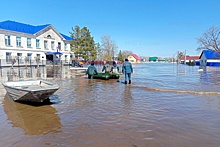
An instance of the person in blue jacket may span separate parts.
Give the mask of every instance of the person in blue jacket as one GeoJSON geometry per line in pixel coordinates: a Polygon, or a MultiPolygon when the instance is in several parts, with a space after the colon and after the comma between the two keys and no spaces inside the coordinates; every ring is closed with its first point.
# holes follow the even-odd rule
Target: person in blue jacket
{"type": "Polygon", "coordinates": [[[113,61],[113,66],[111,68],[110,72],[113,73],[119,73],[119,68],[116,63],[117,62],[113,61]]]}
{"type": "Polygon", "coordinates": [[[93,79],[93,75],[96,74],[98,74],[97,70],[94,65],[94,61],[92,61],[90,66],[88,68],[86,72],[87,76],[88,74],[88,79],[93,79]]]}
{"type": "Polygon", "coordinates": [[[123,62],[122,71],[125,75],[125,84],[127,84],[127,80],[129,80],[129,84],[131,84],[131,73],[133,73],[133,70],[132,65],[128,60],[126,57],[124,64],[123,62]]]}

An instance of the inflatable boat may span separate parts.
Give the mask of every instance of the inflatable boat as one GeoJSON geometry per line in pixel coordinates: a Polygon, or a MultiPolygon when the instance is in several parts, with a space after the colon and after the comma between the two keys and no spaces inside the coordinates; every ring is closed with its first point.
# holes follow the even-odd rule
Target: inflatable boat
{"type": "Polygon", "coordinates": [[[120,77],[120,75],[115,73],[99,73],[95,75],[93,75],[94,80],[95,79],[101,79],[105,80],[114,79],[119,79],[120,77]]]}

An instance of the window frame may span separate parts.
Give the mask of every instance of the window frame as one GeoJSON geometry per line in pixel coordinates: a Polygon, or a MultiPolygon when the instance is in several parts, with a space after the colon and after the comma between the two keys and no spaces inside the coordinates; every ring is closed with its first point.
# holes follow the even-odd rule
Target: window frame
{"type": "Polygon", "coordinates": [[[40,40],[38,39],[36,39],[36,48],[40,49],[40,40]]]}
{"type": "Polygon", "coordinates": [[[27,38],[27,47],[32,47],[31,38],[27,38]]]}
{"type": "Polygon", "coordinates": [[[10,58],[10,57],[12,54],[12,52],[6,52],[6,63],[11,63],[10,58]]]}
{"type": "Polygon", "coordinates": [[[5,38],[5,45],[7,46],[11,46],[11,40],[9,35],[6,35],[5,38]]]}
{"type": "Polygon", "coordinates": [[[44,40],[44,49],[46,50],[50,49],[48,47],[48,40],[44,40]]]}
{"type": "Polygon", "coordinates": [[[21,47],[21,37],[16,36],[16,45],[17,47],[21,47]]]}

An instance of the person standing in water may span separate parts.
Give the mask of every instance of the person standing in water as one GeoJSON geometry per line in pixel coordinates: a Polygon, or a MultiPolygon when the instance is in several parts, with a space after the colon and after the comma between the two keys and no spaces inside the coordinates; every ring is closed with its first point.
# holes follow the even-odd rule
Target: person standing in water
{"type": "Polygon", "coordinates": [[[122,73],[125,74],[125,84],[127,84],[127,80],[129,80],[129,84],[131,84],[131,73],[133,73],[133,70],[132,65],[128,60],[126,57],[124,64],[123,62],[122,71],[122,73]]]}
{"type": "Polygon", "coordinates": [[[111,68],[110,72],[113,73],[117,73],[118,75],[119,71],[119,67],[118,67],[116,62],[114,60],[113,62],[113,66],[111,68]]]}
{"type": "Polygon", "coordinates": [[[87,76],[88,74],[88,79],[93,79],[93,75],[98,74],[97,70],[94,65],[94,61],[92,61],[90,66],[88,68],[86,72],[87,76]]]}
{"type": "Polygon", "coordinates": [[[104,65],[102,71],[102,72],[105,71],[105,73],[109,73],[110,72],[110,68],[108,62],[109,61],[104,61],[104,65]]]}

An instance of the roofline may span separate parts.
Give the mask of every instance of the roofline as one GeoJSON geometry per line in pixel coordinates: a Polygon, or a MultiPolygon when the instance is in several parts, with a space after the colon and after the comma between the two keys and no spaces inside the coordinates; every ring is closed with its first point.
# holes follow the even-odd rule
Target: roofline
{"type": "Polygon", "coordinates": [[[34,35],[39,36],[38,33],[40,34],[40,32],[42,32],[44,30],[49,28],[50,27],[57,33],[55,34],[59,34],[57,35],[63,39],[63,40],[67,40],[54,28],[51,24],[46,27],[35,33],[34,35]]]}
{"type": "Polygon", "coordinates": [[[37,37],[33,34],[32,34],[21,32],[9,30],[4,29],[0,29],[0,33],[1,35],[1,31],[4,35],[15,35],[19,34],[17,35],[22,34],[26,36],[30,36],[34,37],[32,36],[37,37]]]}

